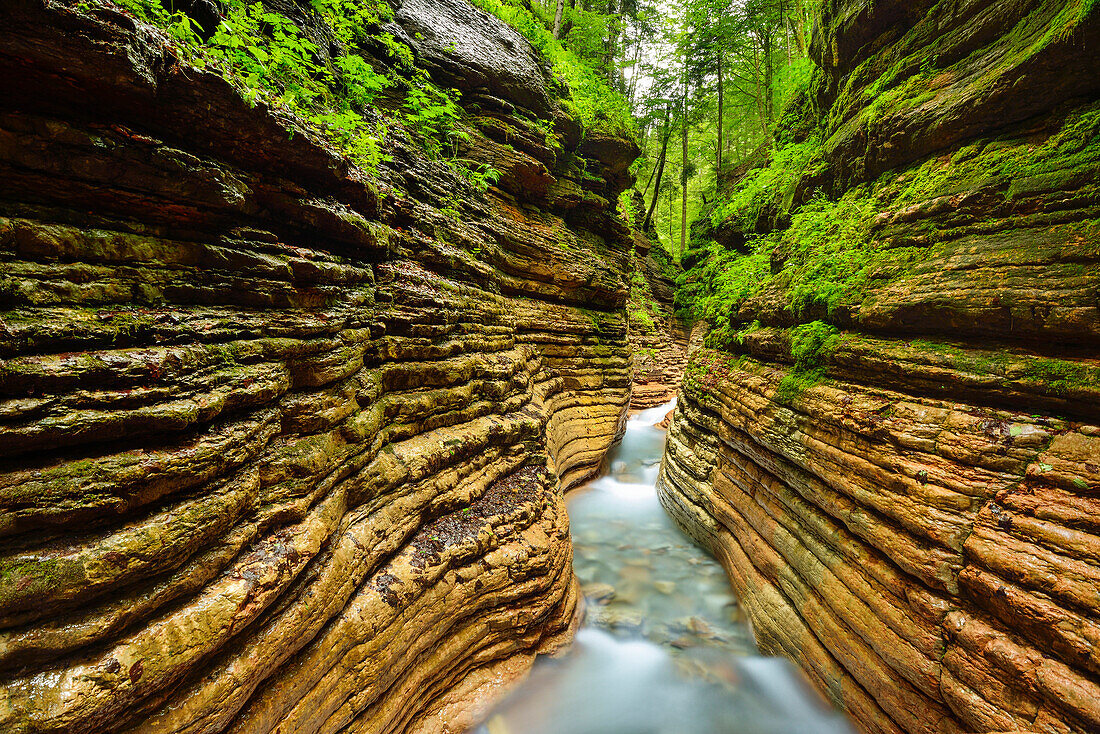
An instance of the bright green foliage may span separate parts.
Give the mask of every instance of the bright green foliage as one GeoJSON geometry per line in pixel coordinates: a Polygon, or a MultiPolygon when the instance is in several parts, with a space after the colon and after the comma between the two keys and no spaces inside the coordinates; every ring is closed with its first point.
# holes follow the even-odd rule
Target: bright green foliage
{"type": "Polygon", "coordinates": [[[467,159],[451,159],[451,166],[479,190],[483,192],[498,181],[502,175],[500,171],[491,165],[480,163],[467,159]]]}
{"type": "MultiPolygon", "coordinates": [[[[146,22],[167,28],[174,20],[171,14],[158,2],[150,2],[146,0],[114,0],[114,4],[128,11],[136,17],[146,22]]],[[[87,2],[86,6],[91,5],[87,2]]]]}
{"type": "MultiPolygon", "coordinates": [[[[680,276],[677,298],[694,318],[703,319],[715,325],[716,331],[712,338],[716,346],[728,343],[733,334],[732,319],[743,302],[760,291],[770,280],[782,285],[795,312],[801,314],[821,303],[831,312],[844,300],[854,296],[867,281],[871,270],[879,261],[879,253],[869,235],[870,222],[879,210],[877,201],[862,187],[851,191],[836,202],[819,195],[795,211],[789,228],[751,238],[751,252],[747,255],[727,251],[714,242],[704,243],[706,254],[701,264],[680,276]],[[775,249],[787,254],[785,264],[777,274],[771,274],[770,255],[775,249]]],[[[758,176],[744,200],[751,208],[754,194],[768,195],[766,189],[757,188],[758,176]]],[[[763,174],[766,178],[778,179],[786,172],[763,174]]]]}
{"type": "Polygon", "coordinates": [[[821,381],[826,373],[825,360],[838,346],[842,338],[835,327],[820,321],[816,321],[790,329],[789,333],[791,352],[794,362],[793,368],[786,374],[777,387],[776,397],[781,401],[789,403],[804,391],[821,381]]]}
{"type": "Polygon", "coordinates": [[[639,308],[633,308],[629,310],[629,319],[632,327],[636,328],[643,333],[649,333],[655,330],[655,322],[653,318],[645,309],[639,308]]]}
{"type": "Polygon", "coordinates": [[[791,353],[797,370],[810,370],[819,368],[824,366],[824,359],[835,350],[842,338],[836,328],[822,321],[815,321],[792,328],[789,332],[791,353]]]}
{"type": "Polygon", "coordinates": [[[324,17],[341,42],[346,45],[352,45],[367,39],[369,29],[377,27],[383,22],[392,19],[393,15],[392,9],[384,2],[357,0],[309,0],[314,10],[324,17]]]}
{"type": "Polygon", "coordinates": [[[332,30],[343,47],[327,66],[315,46],[286,16],[265,10],[259,2],[223,1],[224,16],[210,38],[203,41],[192,21],[183,13],[168,14],[157,0],[104,0],[113,2],[141,19],[165,29],[189,62],[216,70],[235,83],[244,98],[254,104],[260,100],[289,111],[323,135],[355,163],[372,172],[383,159],[382,144],[386,128],[385,118],[370,118],[367,113],[389,90],[404,89],[399,120],[421,140],[428,154],[441,157],[446,146],[462,134],[457,129],[461,113],[456,92],[443,90],[431,83],[425,71],[414,66],[412,51],[387,33],[378,32],[378,24],[392,17],[392,10],[383,0],[310,0],[311,7],[332,30]],[[393,69],[383,74],[355,51],[356,45],[370,39],[387,50],[393,69]]]}
{"type": "Polygon", "coordinates": [[[622,220],[629,226],[633,226],[637,215],[635,204],[632,194],[633,192],[629,190],[625,190],[619,195],[617,212],[622,220]]]}
{"type": "Polygon", "coordinates": [[[580,59],[577,54],[555,39],[545,23],[527,6],[516,0],[470,0],[478,7],[496,16],[520,32],[552,65],[554,73],[569,86],[578,117],[587,130],[609,134],[637,138],[637,131],[629,105],[620,93],[611,89],[598,71],[580,59]]]}
{"type": "MultiPolygon", "coordinates": [[[[1059,132],[1039,144],[1026,140],[979,141],[947,157],[933,157],[905,171],[887,173],[874,182],[855,187],[836,200],[818,194],[792,211],[788,227],[763,235],[750,235],[751,254],[745,256],[725,251],[715,243],[703,243],[705,258],[681,277],[683,291],[677,298],[695,316],[716,324],[715,345],[728,342],[736,328],[730,323],[740,305],[770,283],[784,292],[796,316],[814,313],[822,306],[831,315],[841,303],[855,303],[873,278],[903,273],[914,260],[928,254],[918,246],[884,246],[874,235],[874,221],[880,212],[897,211],[934,198],[983,189],[1013,200],[1042,190],[1066,190],[1094,184],[1100,165],[1100,104],[1072,113],[1059,132]],[[773,274],[766,267],[770,253],[780,253],[784,266],[773,274]]],[[[768,165],[747,174],[712,216],[716,224],[728,219],[744,230],[752,231],[764,206],[775,206],[780,212],[790,209],[789,193],[804,175],[812,174],[822,160],[816,137],[777,150],[768,165]]],[[[1093,221],[1081,223],[1081,248],[1098,248],[1093,221]]],[[[913,225],[913,234],[925,234],[934,242],[938,233],[919,222],[913,225]]]]}
{"type": "Polygon", "coordinates": [[[191,43],[204,59],[214,62],[221,70],[241,81],[251,100],[263,90],[273,94],[275,103],[297,111],[313,110],[327,91],[314,80],[323,71],[315,61],[317,49],[312,42],[304,38],[292,21],[277,13],[267,12],[259,2],[249,5],[230,6],[224,20],[205,45],[195,36],[191,43]]]}
{"type": "Polygon", "coordinates": [[[333,64],[340,73],[338,82],[341,86],[339,91],[348,104],[354,107],[364,108],[370,105],[388,88],[395,84],[390,78],[375,71],[373,67],[359,55],[349,54],[333,58],[333,64]]]}
{"type": "Polygon", "coordinates": [[[784,199],[789,206],[794,187],[802,177],[820,171],[824,164],[819,138],[814,137],[804,142],[790,145],[773,151],[769,165],[749,171],[723,205],[714,209],[710,219],[715,224],[732,217],[747,230],[754,226],[763,207],[769,202],[782,205],[784,199]]]}
{"type": "Polygon", "coordinates": [[[727,346],[733,336],[731,320],[740,304],[760,289],[769,275],[769,253],[759,240],[754,250],[747,257],[726,250],[712,242],[705,244],[706,256],[698,267],[687,270],[677,277],[677,305],[690,316],[710,323],[716,328],[710,338],[713,346],[727,346]]]}
{"type": "Polygon", "coordinates": [[[777,75],[776,94],[777,109],[786,110],[794,100],[797,94],[809,88],[814,70],[818,67],[810,58],[794,58],[791,63],[780,68],[777,75]]]}
{"type": "Polygon", "coordinates": [[[441,155],[443,144],[451,140],[461,117],[461,111],[451,95],[422,79],[422,83],[412,85],[407,91],[403,105],[404,119],[407,125],[420,134],[428,151],[435,156],[441,155]]]}
{"type": "Polygon", "coordinates": [[[784,376],[777,386],[775,396],[777,401],[790,404],[801,394],[819,383],[824,376],[824,370],[819,368],[812,370],[791,370],[784,376]]]}
{"type": "Polygon", "coordinates": [[[778,277],[786,283],[788,297],[797,315],[819,303],[823,303],[831,314],[842,300],[855,296],[868,280],[869,270],[876,261],[878,253],[869,236],[871,221],[879,209],[875,199],[866,195],[861,187],[847,193],[836,202],[819,195],[794,213],[790,228],[763,238],[768,244],[784,248],[788,254],[787,262],[778,277]]]}

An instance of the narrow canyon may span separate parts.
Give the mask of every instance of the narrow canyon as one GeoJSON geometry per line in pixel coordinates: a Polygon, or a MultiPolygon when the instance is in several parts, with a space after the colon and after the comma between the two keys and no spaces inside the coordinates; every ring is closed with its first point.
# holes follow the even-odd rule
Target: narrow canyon
{"type": "Polygon", "coordinates": [[[1100,4],[1093,0],[796,0],[642,5],[529,0],[3,0],[0,4],[0,731],[18,734],[682,732],[1081,733],[1100,732],[1100,4]]]}

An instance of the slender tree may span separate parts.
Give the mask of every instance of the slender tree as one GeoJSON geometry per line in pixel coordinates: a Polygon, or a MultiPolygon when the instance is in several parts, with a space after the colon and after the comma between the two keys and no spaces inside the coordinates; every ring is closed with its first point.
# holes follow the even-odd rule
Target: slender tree
{"type": "Polygon", "coordinates": [[[654,188],[654,192],[650,206],[643,223],[643,232],[648,230],[656,209],[667,157],[667,151],[672,131],[671,114],[666,112],[666,117],[665,132],[661,146],[661,150],[658,163],[656,170],[656,184],[654,188]]]}
{"type": "Polygon", "coordinates": [[[688,97],[689,87],[685,64],[685,69],[684,73],[681,118],[682,144],[681,173],[681,190],[682,194],[680,252],[681,256],[686,250],[687,238],[688,206],[688,130],[689,126],[688,103],[688,97]]]}
{"type": "Polygon", "coordinates": [[[716,148],[716,186],[719,182],[722,170],[724,145],[723,137],[724,115],[725,117],[724,100],[723,55],[720,48],[716,52],[716,71],[717,81],[716,85],[717,99],[716,131],[717,135],[716,148]]]}

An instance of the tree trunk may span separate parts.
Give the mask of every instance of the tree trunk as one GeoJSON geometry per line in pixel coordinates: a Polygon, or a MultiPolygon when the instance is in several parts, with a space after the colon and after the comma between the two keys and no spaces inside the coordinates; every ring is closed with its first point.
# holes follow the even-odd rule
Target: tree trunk
{"type": "Polygon", "coordinates": [[[792,61],[790,35],[790,29],[789,14],[787,10],[787,5],[785,1],[781,1],[780,6],[780,16],[784,32],[787,60],[788,67],[792,61]]]}
{"type": "Polygon", "coordinates": [[[721,171],[723,160],[723,146],[724,102],[723,57],[720,49],[717,53],[717,147],[716,174],[716,186],[720,179],[721,171]]]}
{"type": "Polygon", "coordinates": [[[797,46],[799,56],[804,58],[807,54],[805,33],[806,19],[802,0],[795,0],[795,17],[793,21],[794,25],[795,39],[797,46]]]}
{"type": "Polygon", "coordinates": [[[773,106],[773,82],[772,55],[774,44],[774,38],[770,29],[763,34],[762,43],[762,59],[764,82],[764,94],[765,112],[769,130],[774,117],[773,106]]]}
{"type": "MultiPolygon", "coordinates": [[[[573,26],[572,18],[566,18],[563,14],[563,19],[558,39],[566,37],[569,33],[573,26]]],[[[575,0],[567,0],[567,6],[571,9],[576,9],[577,5],[575,0]]]]}
{"type": "Polygon", "coordinates": [[[685,75],[683,90],[682,123],[682,146],[681,179],[682,198],[680,252],[681,256],[686,249],[687,235],[687,202],[688,198],[687,183],[688,145],[688,111],[687,107],[688,87],[687,80],[685,75]]]}
{"type": "Polygon", "coordinates": [[[675,217],[674,216],[673,199],[674,187],[669,185],[668,190],[669,195],[668,210],[669,211],[668,218],[669,222],[668,227],[669,233],[669,247],[673,250],[675,250],[675,242],[673,229],[675,217]]]}
{"type": "Polygon", "coordinates": [[[617,89],[621,91],[622,85],[616,72],[615,57],[617,49],[620,24],[620,20],[614,0],[608,0],[605,6],[605,14],[608,19],[607,36],[605,40],[605,45],[603,63],[607,80],[612,89],[617,89]]]}
{"type": "Polygon", "coordinates": [[[638,65],[640,61],[642,44],[640,35],[635,41],[633,58],[631,66],[631,79],[628,91],[628,101],[631,109],[634,109],[638,75],[638,65]]]}
{"type": "MultiPolygon", "coordinates": [[[[643,198],[648,192],[650,186],[653,182],[658,170],[656,165],[651,171],[644,188],[641,191],[643,198]]],[[[665,152],[663,148],[659,154],[659,162],[663,162],[664,152],[665,152]]],[[[667,142],[665,144],[667,148],[667,142]]]]}
{"type": "Polygon", "coordinates": [[[553,37],[559,40],[561,29],[564,7],[564,0],[557,0],[553,29],[553,37]]]}
{"type": "Polygon", "coordinates": [[[642,229],[643,233],[648,230],[656,209],[667,155],[667,150],[671,135],[672,129],[670,115],[666,110],[666,130],[656,171],[655,187],[652,201],[643,223],[642,229]]]}
{"type": "Polygon", "coordinates": [[[760,64],[760,50],[755,37],[752,42],[753,80],[757,112],[762,131],[765,138],[770,138],[770,131],[768,123],[768,116],[765,101],[766,87],[763,86],[761,77],[763,76],[760,64]]]}

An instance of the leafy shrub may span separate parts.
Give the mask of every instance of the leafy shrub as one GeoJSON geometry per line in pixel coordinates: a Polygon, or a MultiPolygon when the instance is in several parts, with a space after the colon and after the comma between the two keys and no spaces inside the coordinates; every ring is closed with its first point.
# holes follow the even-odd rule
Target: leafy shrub
{"type": "Polygon", "coordinates": [[[332,30],[343,48],[326,66],[316,46],[286,16],[265,10],[259,2],[222,0],[223,18],[208,39],[201,38],[193,22],[184,13],[169,14],[157,0],[98,0],[112,3],[146,22],[165,29],[183,56],[197,66],[214,69],[233,82],[252,105],[261,100],[293,113],[361,167],[373,172],[383,160],[382,146],[386,129],[386,116],[370,117],[367,110],[378,112],[376,102],[390,90],[401,88],[405,94],[398,118],[432,156],[441,156],[446,146],[462,137],[457,128],[461,114],[455,90],[443,90],[431,83],[426,72],[414,66],[412,50],[378,28],[393,12],[382,0],[310,0],[310,6],[332,30]],[[369,40],[386,50],[394,66],[387,74],[378,71],[354,49],[369,40]]]}
{"type": "Polygon", "coordinates": [[[655,329],[655,323],[651,315],[644,309],[638,308],[629,310],[629,318],[632,323],[638,327],[641,332],[646,333],[652,333],[655,329]]]}
{"type": "Polygon", "coordinates": [[[838,330],[831,325],[821,321],[815,321],[792,328],[789,332],[791,352],[797,370],[810,370],[822,367],[826,357],[834,351],[841,339],[838,330]]]}
{"type": "Polygon", "coordinates": [[[779,401],[789,403],[804,391],[820,382],[826,375],[825,358],[833,352],[842,339],[836,328],[822,321],[815,321],[790,329],[789,333],[791,352],[794,364],[777,386],[776,397],[779,401]]]}
{"type": "Polygon", "coordinates": [[[551,65],[555,74],[571,89],[576,114],[587,130],[638,139],[637,129],[628,103],[622,95],[608,86],[600,72],[586,63],[558,40],[534,12],[518,0],[470,0],[474,5],[499,18],[520,32],[551,65]]]}
{"type": "Polygon", "coordinates": [[[866,283],[877,254],[869,235],[871,222],[878,209],[876,201],[857,188],[835,202],[819,195],[800,208],[793,216],[789,228],[764,238],[769,244],[782,247],[788,256],[780,277],[786,280],[788,297],[797,314],[804,314],[815,305],[823,304],[831,314],[844,299],[855,296],[866,283]]]}
{"type": "Polygon", "coordinates": [[[712,224],[716,225],[732,217],[746,230],[754,227],[764,206],[770,202],[778,203],[802,177],[816,172],[824,166],[820,139],[815,136],[803,142],[790,145],[771,151],[769,165],[750,170],[741,180],[731,194],[729,199],[720,206],[716,206],[711,215],[712,224]]]}

